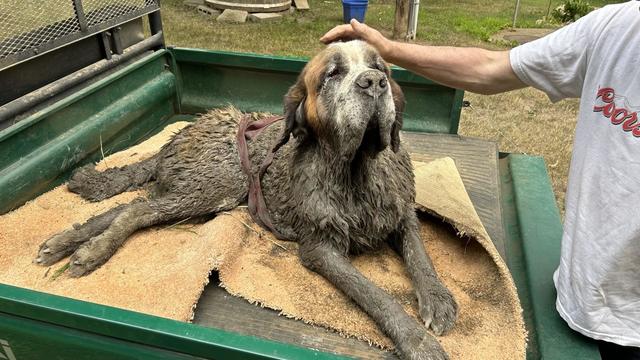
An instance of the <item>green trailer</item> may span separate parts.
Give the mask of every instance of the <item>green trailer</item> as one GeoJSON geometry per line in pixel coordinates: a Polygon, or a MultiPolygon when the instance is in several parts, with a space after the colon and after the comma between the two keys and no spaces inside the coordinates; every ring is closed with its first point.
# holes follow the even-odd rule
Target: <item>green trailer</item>
{"type": "MultiPolygon", "coordinates": [[[[74,168],[99,159],[102,152],[112,153],[141,142],[173,122],[193,119],[196,113],[232,103],[243,111],[282,112],[282,97],[307,61],[303,59],[164,47],[158,2],[149,0],[137,7],[131,6],[101,22],[91,24],[91,12],[84,13],[81,0],[69,0],[78,29],[59,38],[30,43],[17,50],[6,46],[12,42],[0,37],[0,123],[0,215],[64,182],[74,168]],[[141,17],[149,16],[150,34],[143,34],[141,17]]],[[[529,359],[600,359],[596,345],[568,328],[555,311],[555,292],[551,276],[558,263],[561,234],[560,217],[542,157],[500,153],[495,144],[456,135],[464,92],[436,84],[398,68],[392,73],[406,94],[405,141],[427,156],[453,156],[476,209],[513,274],[523,307],[529,338],[527,353],[529,359]]],[[[185,323],[12,286],[0,283],[0,359],[244,359],[263,358],[278,359],[339,358],[355,355],[343,344],[313,346],[267,328],[279,321],[277,315],[264,309],[227,314],[227,318],[213,322],[185,323]],[[252,316],[271,320],[251,324],[252,316]]],[[[221,291],[213,284],[208,287],[211,294],[221,291]]],[[[390,357],[372,350],[371,357],[390,357]]],[[[12,38],[27,38],[25,33],[11,34],[12,38]]],[[[42,34],[38,27],[26,35],[42,34]]],[[[303,325],[290,325],[306,332],[303,325]]]]}

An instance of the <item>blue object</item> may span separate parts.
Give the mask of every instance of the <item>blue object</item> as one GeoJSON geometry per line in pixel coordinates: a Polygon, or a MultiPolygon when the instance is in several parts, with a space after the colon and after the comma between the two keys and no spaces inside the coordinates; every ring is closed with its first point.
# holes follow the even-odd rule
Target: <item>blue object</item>
{"type": "Polygon", "coordinates": [[[364,22],[366,12],[368,4],[368,0],[342,0],[343,10],[343,19],[345,24],[350,22],[351,19],[355,19],[362,23],[364,22]]]}

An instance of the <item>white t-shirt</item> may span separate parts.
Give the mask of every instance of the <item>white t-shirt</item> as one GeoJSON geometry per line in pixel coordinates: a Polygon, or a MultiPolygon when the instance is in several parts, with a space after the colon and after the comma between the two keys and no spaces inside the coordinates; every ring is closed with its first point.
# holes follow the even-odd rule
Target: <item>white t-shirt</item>
{"type": "Polygon", "coordinates": [[[628,346],[640,347],[640,1],[631,1],[626,3],[606,6],[545,37],[515,48],[509,53],[512,69],[524,83],[546,92],[552,101],[573,97],[580,97],[580,107],[566,197],[566,207],[560,264],[554,276],[558,295],[556,305],[558,311],[571,328],[589,337],[628,346]]]}

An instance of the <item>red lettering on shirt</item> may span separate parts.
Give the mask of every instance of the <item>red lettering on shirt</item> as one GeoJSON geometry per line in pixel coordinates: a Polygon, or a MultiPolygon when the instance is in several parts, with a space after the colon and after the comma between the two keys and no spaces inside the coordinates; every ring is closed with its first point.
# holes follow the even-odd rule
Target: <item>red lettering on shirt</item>
{"type": "Polygon", "coordinates": [[[623,122],[622,127],[623,130],[627,132],[631,131],[634,136],[636,137],[640,137],[640,123],[637,122],[637,112],[634,112],[630,118],[623,122]]]}
{"type": "Polygon", "coordinates": [[[640,124],[638,121],[638,113],[623,107],[617,108],[615,102],[615,92],[613,88],[606,87],[598,89],[596,100],[600,98],[604,105],[594,105],[593,110],[595,112],[602,112],[603,116],[610,120],[611,124],[616,125],[622,124],[622,131],[629,132],[635,137],[640,137],[640,124]]]}

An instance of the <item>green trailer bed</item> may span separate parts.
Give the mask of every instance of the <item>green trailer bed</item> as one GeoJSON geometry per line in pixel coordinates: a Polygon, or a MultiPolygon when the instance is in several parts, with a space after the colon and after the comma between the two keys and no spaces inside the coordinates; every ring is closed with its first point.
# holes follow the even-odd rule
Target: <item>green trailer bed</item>
{"type": "MultiPolygon", "coordinates": [[[[112,71],[72,87],[64,94],[22,117],[0,131],[0,214],[9,211],[66,180],[73,168],[100,158],[102,153],[112,153],[142,141],[174,121],[193,119],[195,113],[231,103],[243,110],[281,112],[283,95],[304,65],[306,60],[179,48],[169,48],[143,54],[112,71]]],[[[227,296],[212,283],[199,303],[194,325],[144,314],[0,284],[0,359],[237,359],[267,358],[280,359],[334,358],[348,355],[362,357],[390,357],[386,354],[348,340],[332,338],[330,333],[278,317],[267,309],[246,308],[247,304],[227,296]],[[307,332],[310,336],[284,337],[277,330],[307,332]],[[326,339],[324,347],[314,343],[314,338],[326,339]],[[233,310],[245,308],[233,317],[233,310]]],[[[555,292],[551,277],[559,260],[560,219],[543,160],[539,157],[499,153],[494,143],[456,136],[463,95],[461,91],[441,86],[396,68],[393,75],[403,88],[407,101],[404,139],[415,152],[426,159],[446,155],[455,158],[473,203],[513,274],[520,296],[529,333],[528,359],[599,359],[596,345],[568,328],[555,311],[555,292]]]]}

